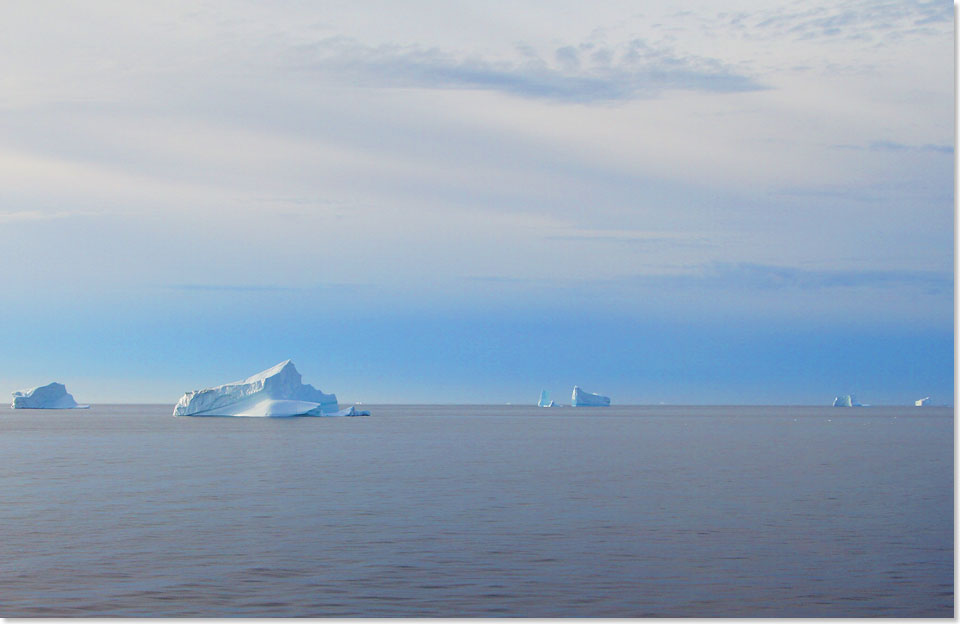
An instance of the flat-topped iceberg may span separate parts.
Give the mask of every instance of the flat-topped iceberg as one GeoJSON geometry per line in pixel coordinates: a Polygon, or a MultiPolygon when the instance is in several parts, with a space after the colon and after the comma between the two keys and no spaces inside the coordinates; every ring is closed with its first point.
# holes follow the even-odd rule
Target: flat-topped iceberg
{"type": "Polygon", "coordinates": [[[90,405],[80,405],[75,401],[73,396],[66,391],[65,385],[56,382],[30,389],[13,392],[13,399],[11,407],[15,409],[87,409],[90,405]]]}
{"type": "Polygon", "coordinates": [[[174,416],[284,417],[305,416],[355,416],[370,415],[369,411],[361,411],[352,406],[341,411],[335,394],[325,394],[311,385],[302,383],[301,376],[291,361],[287,360],[271,368],[243,380],[205,389],[185,393],[178,402],[173,412],[174,416]]]}
{"type": "Polygon", "coordinates": [[[574,386],[572,394],[572,406],[610,406],[610,398],[608,397],[593,393],[587,392],[579,388],[579,386],[574,386]]]}

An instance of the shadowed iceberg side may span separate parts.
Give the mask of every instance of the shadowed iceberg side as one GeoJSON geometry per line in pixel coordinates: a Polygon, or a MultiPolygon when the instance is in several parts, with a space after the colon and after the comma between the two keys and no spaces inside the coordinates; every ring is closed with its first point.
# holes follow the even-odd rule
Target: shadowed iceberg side
{"type": "Polygon", "coordinates": [[[42,386],[31,389],[13,392],[13,400],[10,406],[15,409],[87,409],[90,405],[80,405],[75,401],[73,396],[66,391],[65,385],[55,382],[42,386]]]}
{"type": "Polygon", "coordinates": [[[307,416],[354,416],[369,415],[368,411],[360,411],[352,407],[340,410],[335,394],[326,394],[308,384],[303,384],[301,376],[291,361],[287,360],[271,368],[243,380],[205,389],[184,393],[173,410],[173,416],[284,417],[307,416]]]}

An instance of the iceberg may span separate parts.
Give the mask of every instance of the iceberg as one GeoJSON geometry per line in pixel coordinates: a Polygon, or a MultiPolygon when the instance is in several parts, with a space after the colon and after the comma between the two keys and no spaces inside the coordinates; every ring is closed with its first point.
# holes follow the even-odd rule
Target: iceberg
{"type": "Polygon", "coordinates": [[[539,407],[554,407],[555,403],[549,397],[549,392],[545,390],[542,390],[538,404],[539,407]]]}
{"type": "Polygon", "coordinates": [[[12,409],[87,409],[90,405],[80,405],[75,401],[73,396],[66,391],[65,385],[56,382],[26,390],[12,392],[13,400],[11,405],[12,409]]]}
{"type": "Polygon", "coordinates": [[[930,402],[930,398],[929,396],[921,399],[916,400],[914,404],[918,407],[929,406],[930,402]]]}
{"type": "Polygon", "coordinates": [[[863,405],[858,402],[853,395],[842,395],[835,397],[833,404],[834,407],[863,407],[863,405]]]}
{"type": "Polygon", "coordinates": [[[610,406],[610,398],[602,395],[587,392],[579,388],[579,386],[574,386],[572,396],[572,406],[610,406]]]}
{"type": "Polygon", "coordinates": [[[205,389],[185,393],[179,400],[173,411],[174,416],[284,417],[305,416],[370,416],[370,411],[358,410],[353,406],[340,410],[335,394],[325,394],[311,385],[302,383],[302,378],[292,361],[287,360],[275,366],[243,380],[205,389]]]}

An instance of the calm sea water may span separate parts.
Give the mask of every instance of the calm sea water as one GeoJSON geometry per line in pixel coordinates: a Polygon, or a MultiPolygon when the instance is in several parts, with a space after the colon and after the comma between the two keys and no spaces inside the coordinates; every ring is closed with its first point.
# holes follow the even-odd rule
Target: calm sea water
{"type": "Polygon", "coordinates": [[[83,411],[0,410],[0,616],[315,616],[899,616],[953,616],[953,411],[939,408],[630,407],[545,409],[511,406],[370,406],[372,417],[331,419],[172,418],[170,406],[99,406],[83,411]]]}

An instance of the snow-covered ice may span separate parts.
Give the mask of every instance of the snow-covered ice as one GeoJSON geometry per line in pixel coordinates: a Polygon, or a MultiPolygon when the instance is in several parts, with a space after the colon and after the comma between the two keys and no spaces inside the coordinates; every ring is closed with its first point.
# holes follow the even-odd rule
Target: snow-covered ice
{"type": "Polygon", "coordinates": [[[173,416],[222,416],[255,417],[332,416],[369,416],[370,412],[358,410],[353,406],[340,410],[335,394],[325,394],[311,385],[302,383],[302,378],[291,361],[287,360],[273,367],[243,380],[201,390],[188,392],[181,397],[173,412],[173,416]]]}
{"type": "Polygon", "coordinates": [[[73,396],[66,391],[65,385],[56,382],[30,389],[13,392],[13,399],[11,407],[15,409],[82,409],[89,408],[89,405],[80,405],[75,401],[73,396]]]}
{"type": "Polygon", "coordinates": [[[608,397],[597,394],[584,391],[578,386],[574,386],[572,396],[572,406],[610,406],[610,398],[608,397]]]}

